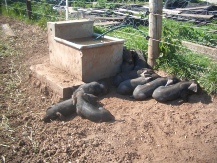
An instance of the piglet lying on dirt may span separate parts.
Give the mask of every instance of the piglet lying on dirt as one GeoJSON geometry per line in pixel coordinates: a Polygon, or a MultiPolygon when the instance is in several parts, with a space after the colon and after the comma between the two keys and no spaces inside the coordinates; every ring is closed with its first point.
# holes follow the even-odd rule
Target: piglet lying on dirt
{"type": "Polygon", "coordinates": [[[98,82],[93,82],[85,84],[82,85],[77,88],[79,89],[76,89],[72,96],[72,99],[66,100],[50,107],[47,109],[46,114],[43,118],[43,121],[48,122],[51,120],[54,120],[58,118],[59,116],[64,117],[72,115],[74,113],[76,113],[76,106],[77,100],[76,102],[77,96],[77,92],[81,92],[86,93],[85,99],[92,103],[93,104],[97,104],[96,100],[96,96],[101,95],[108,93],[108,83],[105,81],[100,81],[98,82]],[[86,94],[89,94],[88,97],[86,94]]]}
{"type": "Polygon", "coordinates": [[[118,88],[117,89],[117,93],[124,95],[131,95],[136,87],[139,85],[142,85],[152,81],[155,80],[155,79],[160,77],[160,76],[156,74],[151,74],[153,75],[144,76],[133,79],[130,79],[126,80],[119,84],[118,88]]]}
{"type": "Polygon", "coordinates": [[[109,86],[107,82],[108,81],[104,81],[103,80],[96,82],[96,81],[84,84],[83,84],[80,86],[79,86],[77,90],[76,89],[72,96],[73,104],[77,103],[76,102],[75,99],[77,98],[75,97],[77,92],[81,90],[85,93],[94,95],[96,96],[103,95],[107,94],[109,90],[109,86]]]}
{"type": "Polygon", "coordinates": [[[46,114],[43,118],[42,120],[45,122],[49,122],[50,120],[54,120],[61,116],[66,117],[72,115],[74,113],[76,113],[76,105],[74,105],[72,99],[68,99],[70,100],[66,100],[62,102],[58,103],[55,105],[53,105],[47,109],[46,114]]]}
{"type": "Polygon", "coordinates": [[[159,87],[160,86],[162,86],[174,84],[180,81],[177,78],[173,76],[169,77],[166,77],[158,78],[146,84],[142,85],[138,85],[133,92],[133,97],[137,100],[144,100],[149,97],[151,97],[155,89],[159,87]]]}
{"type": "Polygon", "coordinates": [[[163,86],[157,88],[153,93],[152,97],[156,100],[160,102],[165,102],[170,100],[174,100],[180,97],[181,97],[184,102],[187,102],[188,100],[188,95],[191,94],[198,92],[199,85],[194,81],[181,81],[183,82],[176,83],[176,84],[165,87],[163,86]]]}
{"type": "Polygon", "coordinates": [[[83,118],[85,118],[91,121],[96,122],[106,122],[110,121],[115,120],[114,116],[107,110],[102,107],[97,107],[99,106],[95,105],[95,101],[90,101],[88,97],[89,95],[85,93],[82,91],[78,91],[76,94],[76,102],[77,100],[76,106],[76,110],[77,114],[83,118]]]}
{"type": "Polygon", "coordinates": [[[155,72],[152,69],[144,68],[139,70],[134,70],[127,72],[123,72],[118,74],[114,77],[113,84],[117,87],[118,87],[120,83],[126,80],[131,79],[137,78],[141,76],[144,76],[144,74],[152,74],[155,72]]]}

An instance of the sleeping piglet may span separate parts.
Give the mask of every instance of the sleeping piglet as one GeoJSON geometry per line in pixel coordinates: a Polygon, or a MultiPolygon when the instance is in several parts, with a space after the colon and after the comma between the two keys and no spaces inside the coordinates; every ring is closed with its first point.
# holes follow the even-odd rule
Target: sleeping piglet
{"type": "Polygon", "coordinates": [[[82,91],[78,91],[76,95],[76,102],[77,100],[76,106],[76,110],[77,114],[83,118],[85,118],[91,121],[96,122],[106,122],[110,121],[115,120],[115,117],[107,110],[102,107],[98,107],[96,101],[90,97],[90,98],[87,96],[90,96],[82,91]],[[91,102],[90,100],[91,99],[91,102]]]}
{"type": "Polygon", "coordinates": [[[174,100],[180,97],[182,98],[184,102],[187,102],[188,100],[188,95],[190,94],[197,93],[199,88],[198,82],[197,84],[196,81],[183,81],[178,83],[177,83],[173,85],[167,86],[166,87],[164,86],[159,87],[153,92],[152,97],[156,100],[160,102],[164,102],[172,100],[174,100]]]}
{"type": "Polygon", "coordinates": [[[50,120],[54,120],[59,118],[61,116],[66,117],[72,115],[74,113],[76,113],[76,106],[77,105],[73,104],[73,100],[72,99],[68,99],[68,100],[63,101],[51,106],[47,108],[46,114],[43,118],[42,120],[45,122],[49,122],[50,120]]]}
{"type": "Polygon", "coordinates": [[[120,83],[124,81],[129,79],[133,79],[137,78],[141,76],[150,75],[155,73],[152,69],[144,68],[143,68],[139,70],[134,70],[127,72],[123,72],[118,74],[114,77],[113,84],[117,87],[118,87],[120,83]]]}
{"type": "Polygon", "coordinates": [[[169,85],[174,84],[180,81],[180,80],[173,76],[169,76],[171,77],[164,77],[158,78],[148,83],[143,85],[139,85],[134,89],[133,94],[134,99],[139,100],[144,100],[148,98],[149,97],[151,97],[155,89],[156,89],[161,86],[169,85]]]}
{"type": "Polygon", "coordinates": [[[142,85],[152,81],[160,77],[159,75],[155,74],[150,75],[144,74],[146,75],[133,79],[129,79],[124,81],[120,83],[117,89],[117,93],[121,94],[122,95],[131,95],[136,87],[139,85],[142,85]]]}

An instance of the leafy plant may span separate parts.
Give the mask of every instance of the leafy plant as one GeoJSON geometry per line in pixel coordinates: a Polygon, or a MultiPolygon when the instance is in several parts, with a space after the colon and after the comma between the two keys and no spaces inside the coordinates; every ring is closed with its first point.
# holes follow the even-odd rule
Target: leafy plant
{"type": "Polygon", "coordinates": [[[214,21],[210,24],[205,25],[201,27],[198,27],[192,23],[186,22],[182,23],[182,22],[173,21],[175,20],[164,19],[163,22],[163,26],[165,26],[172,30],[175,35],[174,34],[174,39],[180,38],[179,39],[192,42],[206,46],[217,47],[217,34],[210,31],[214,30],[217,30],[217,28],[215,25],[216,21],[214,21]]]}
{"type": "Polygon", "coordinates": [[[207,72],[200,76],[198,80],[199,84],[204,88],[208,91],[206,92],[213,93],[217,94],[217,65],[216,63],[212,63],[214,64],[211,64],[207,72]]]}
{"type": "Polygon", "coordinates": [[[194,79],[198,81],[201,86],[209,93],[217,93],[217,73],[216,68],[217,70],[216,62],[211,61],[208,57],[194,53],[186,48],[182,47],[180,39],[173,39],[173,36],[176,37],[175,33],[174,33],[169,29],[171,28],[164,27],[163,34],[163,38],[161,44],[160,43],[161,54],[157,61],[156,69],[162,69],[168,73],[171,74],[175,75],[180,78],[194,79]]]}
{"type": "Polygon", "coordinates": [[[171,59],[175,53],[175,52],[179,50],[179,45],[181,45],[181,40],[177,37],[175,35],[175,33],[166,26],[163,29],[162,40],[161,38],[160,49],[161,53],[160,58],[162,59],[158,61],[163,61],[165,59],[171,59]],[[178,39],[174,39],[174,37],[177,38],[178,39]]]}
{"type": "Polygon", "coordinates": [[[84,7],[85,9],[85,0],[79,0],[72,3],[73,8],[74,7],[84,7]]]}

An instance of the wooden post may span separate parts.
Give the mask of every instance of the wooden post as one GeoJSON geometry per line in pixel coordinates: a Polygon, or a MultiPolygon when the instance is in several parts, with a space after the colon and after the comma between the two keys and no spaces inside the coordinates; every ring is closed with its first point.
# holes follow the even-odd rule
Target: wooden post
{"type": "MultiPolygon", "coordinates": [[[[7,14],[8,12],[7,0],[5,0],[5,3],[7,14]]],[[[2,11],[2,4],[0,6],[2,11]]]]}
{"type": "Polygon", "coordinates": [[[69,13],[68,8],[68,0],[66,0],[66,4],[65,8],[66,12],[66,20],[68,20],[68,11],[69,13]]]}
{"type": "Polygon", "coordinates": [[[162,16],[163,0],[149,0],[149,13],[150,11],[149,18],[149,35],[148,52],[148,64],[152,67],[154,67],[156,63],[156,59],[159,57],[160,51],[159,45],[159,41],[155,41],[158,40],[160,40],[162,31],[162,16]]]}
{"type": "Polygon", "coordinates": [[[31,5],[31,0],[26,0],[27,10],[27,14],[29,19],[31,19],[32,10],[31,5]]]}

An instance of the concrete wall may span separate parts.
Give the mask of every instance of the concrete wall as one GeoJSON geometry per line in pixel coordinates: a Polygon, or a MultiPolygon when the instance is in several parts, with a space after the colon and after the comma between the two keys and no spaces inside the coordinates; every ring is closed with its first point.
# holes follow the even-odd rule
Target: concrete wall
{"type": "Polygon", "coordinates": [[[87,39],[86,36],[91,38],[93,30],[93,23],[83,22],[85,23],[79,22],[72,22],[70,25],[70,22],[48,22],[48,40],[49,48],[50,64],[60,69],[65,71],[73,76],[78,79],[84,82],[90,82],[109,77],[113,76],[120,72],[120,68],[122,61],[123,48],[124,40],[104,36],[104,38],[111,38],[108,42],[104,41],[95,44],[91,43],[87,45],[78,44],[67,40],[71,38],[75,38],[79,37],[87,39]],[[60,38],[56,41],[54,36],[59,36],[60,38]]]}

